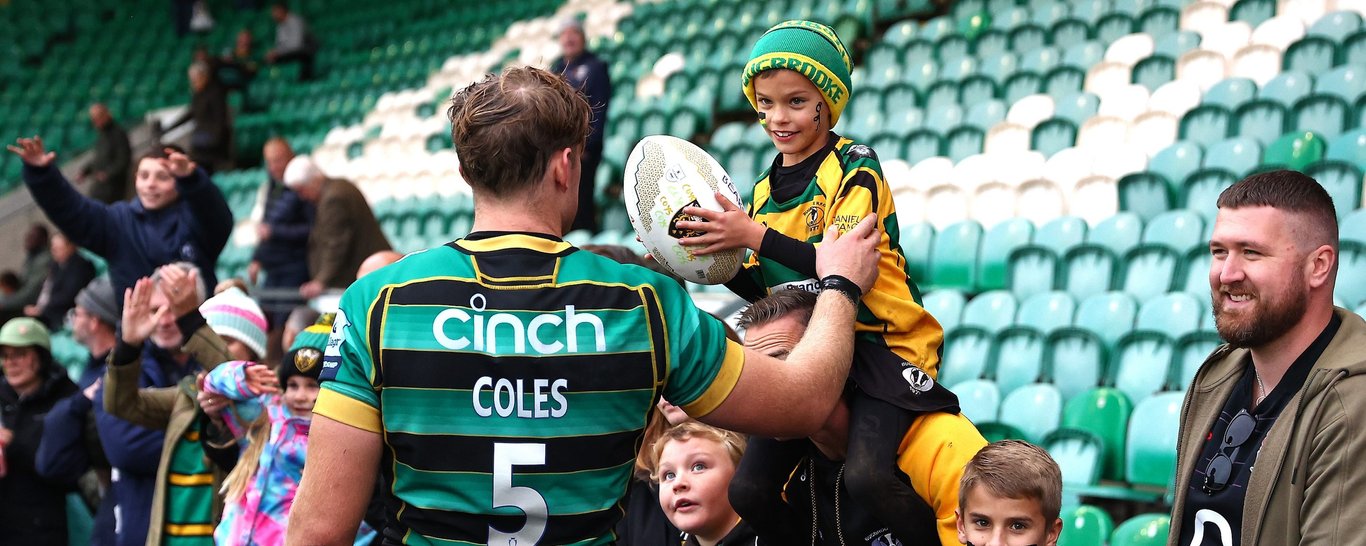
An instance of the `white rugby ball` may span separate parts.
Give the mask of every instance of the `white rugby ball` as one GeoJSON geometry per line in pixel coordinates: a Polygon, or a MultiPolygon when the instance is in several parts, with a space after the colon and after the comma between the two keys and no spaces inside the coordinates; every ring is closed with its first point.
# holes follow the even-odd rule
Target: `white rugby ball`
{"type": "Polygon", "coordinates": [[[676,228],[678,221],[698,221],[702,219],[683,214],[682,208],[693,206],[718,211],[723,210],[713,195],[718,191],[743,209],[744,205],[735,186],[721,165],[704,150],[688,141],[668,135],[652,135],[644,138],[635,146],[626,161],[623,186],[624,199],[630,221],[638,236],[652,256],[666,269],[690,282],[712,285],[727,282],[736,275],[744,258],[743,248],[702,256],[679,244],[678,239],[692,234],[676,228]]]}

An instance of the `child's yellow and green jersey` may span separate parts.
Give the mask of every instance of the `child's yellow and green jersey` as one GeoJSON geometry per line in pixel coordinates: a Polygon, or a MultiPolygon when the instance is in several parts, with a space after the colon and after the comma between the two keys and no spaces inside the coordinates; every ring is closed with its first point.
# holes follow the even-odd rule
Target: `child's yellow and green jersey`
{"type": "Polygon", "coordinates": [[[856,331],[863,339],[883,345],[901,358],[937,377],[943,334],[942,326],[921,306],[919,289],[910,277],[907,261],[900,247],[895,206],[875,153],[867,146],[831,132],[827,146],[798,165],[782,167],[777,160],[758,180],[749,209],[750,217],[770,228],[758,253],[752,253],[737,278],[726,285],[750,301],[778,290],[791,289],[817,290],[818,281],[815,269],[815,248],[829,225],[837,225],[842,233],[852,229],[865,215],[876,213],[881,230],[879,273],[875,286],[864,296],[857,315],[856,331]]]}
{"type": "Polygon", "coordinates": [[[679,283],[642,267],[623,265],[542,234],[480,232],[449,244],[410,255],[357,281],[343,295],[324,361],[315,413],[383,436],[382,473],[387,490],[387,537],[408,544],[544,544],[611,545],[648,416],[661,394],[695,416],[705,416],[729,396],[743,365],[743,348],[726,338],[723,324],[697,308],[679,283]]]}

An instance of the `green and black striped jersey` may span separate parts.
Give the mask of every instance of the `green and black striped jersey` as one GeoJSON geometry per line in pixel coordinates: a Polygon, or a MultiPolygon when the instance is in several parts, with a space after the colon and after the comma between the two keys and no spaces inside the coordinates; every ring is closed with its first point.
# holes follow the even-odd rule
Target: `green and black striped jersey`
{"type": "Polygon", "coordinates": [[[727,398],[743,366],[743,349],[726,339],[723,324],[696,308],[678,283],[641,267],[620,264],[547,236],[516,233],[479,233],[447,245],[417,253],[363,278],[345,292],[325,357],[317,414],[384,436],[383,475],[389,490],[387,535],[409,544],[610,544],[647,417],[661,394],[695,416],[705,415],[727,398]]]}

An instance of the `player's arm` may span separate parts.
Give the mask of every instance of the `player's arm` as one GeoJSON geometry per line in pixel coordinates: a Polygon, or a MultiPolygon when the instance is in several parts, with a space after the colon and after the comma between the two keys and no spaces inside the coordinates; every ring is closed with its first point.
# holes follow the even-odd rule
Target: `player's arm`
{"type": "MultiPolygon", "coordinates": [[[[745,350],[739,376],[729,394],[713,408],[698,416],[699,420],[728,429],[775,437],[806,437],[821,427],[839,399],[852,359],[854,324],[856,305],[838,290],[824,290],[818,299],[810,325],[785,362],[761,353],[745,350]]],[[[877,245],[881,235],[875,217],[869,216],[843,236],[833,230],[827,230],[825,241],[817,255],[817,270],[823,277],[835,275],[850,279],[864,292],[876,281],[878,256],[877,245]]]]}
{"type": "Polygon", "coordinates": [[[321,415],[315,415],[312,420],[306,465],[291,512],[286,541],[287,545],[309,546],[318,545],[349,545],[355,541],[356,531],[365,513],[374,488],[381,452],[381,439],[378,433],[350,426],[321,415]]]}

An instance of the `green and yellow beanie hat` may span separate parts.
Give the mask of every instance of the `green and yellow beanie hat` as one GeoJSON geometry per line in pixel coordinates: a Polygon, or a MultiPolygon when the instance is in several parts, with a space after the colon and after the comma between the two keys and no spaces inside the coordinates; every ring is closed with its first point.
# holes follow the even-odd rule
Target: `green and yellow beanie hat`
{"type": "Polygon", "coordinates": [[[758,110],[754,87],[754,78],[763,71],[773,69],[791,69],[807,77],[824,96],[831,113],[831,126],[837,124],[840,116],[848,103],[852,88],[850,77],[852,63],[850,55],[832,28],[823,24],[802,20],[794,20],[781,23],[768,30],[755,44],[742,76],[742,86],[751,105],[758,110]]]}
{"type": "Polygon", "coordinates": [[[289,377],[295,375],[304,375],[317,381],[321,372],[323,355],[331,334],[335,314],[329,313],[321,316],[319,320],[302,331],[297,335],[292,345],[286,353],[277,374],[282,385],[286,383],[289,377]]]}

